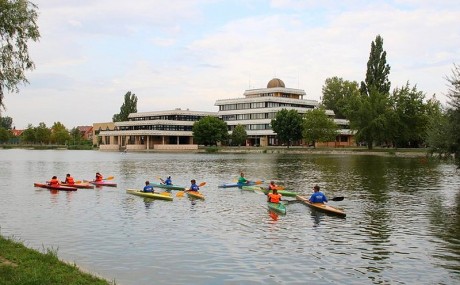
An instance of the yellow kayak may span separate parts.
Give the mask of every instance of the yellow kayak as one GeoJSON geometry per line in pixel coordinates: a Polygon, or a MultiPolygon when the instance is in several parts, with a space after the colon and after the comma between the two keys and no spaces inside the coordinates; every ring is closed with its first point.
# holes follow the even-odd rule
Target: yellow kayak
{"type": "Polygon", "coordinates": [[[155,193],[143,192],[142,190],[134,189],[128,189],[127,188],[126,193],[138,196],[155,199],[159,199],[163,200],[172,201],[173,199],[173,198],[170,193],[155,193]]]}
{"type": "Polygon", "coordinates": [[[204,194],[203,196],[200,192],[196,191],[191,191],[190,190],[186,191],[186,192],[189,198],[190,197],[201,199],[203,200],[205,199],[204,194]]]}

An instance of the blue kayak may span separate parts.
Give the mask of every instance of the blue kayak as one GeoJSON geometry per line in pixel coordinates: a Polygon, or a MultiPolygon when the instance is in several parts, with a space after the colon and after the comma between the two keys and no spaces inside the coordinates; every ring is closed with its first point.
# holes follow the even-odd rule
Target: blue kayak
{"type": "Polygon", "coordinates": [[[172,190],[185,190],[186,188],[185,186],[173,184],[174,185],[169,185],[158,183],[150,183],[151,186],[155,188],[160,188],[172,190]]]}

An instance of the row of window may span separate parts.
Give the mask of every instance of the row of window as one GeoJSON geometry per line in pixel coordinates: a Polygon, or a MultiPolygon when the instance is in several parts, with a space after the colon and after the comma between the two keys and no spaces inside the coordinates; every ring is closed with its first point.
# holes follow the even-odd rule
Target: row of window
{"type": "Polygon", "coordinates": [[[192,126],[171,125],[144,125],[140,126],[121,126],[117,129],[121,131],[136,130],[149,130],[170,131],[192,131],[192,126]]]}
{"type": "MultiPolygon", "coordinates": [[[[270,124],[252,124],[248,125],[244,125],[244,128],[247,130],[271,130],[270,124]]],[[[236,126],[232,125],[228,127],[229,131],[233,131],[234,130],[236,126]]]]}
{"type": "Polygon", "coordinates": [[[222,116],[222,120],[226,121],[245,120],[267,119],[271,119],[275,118],[276,114],[277,113],[254,113],[252,114],[248,114],[228,115],[224,115],[222,116]]]}
{"type": "Polygon", "coordinates": [[[164,115],[160,116],[153,116],[139,117],[129,118],[129,121],[137,121],[156,120],[160,120],[179,121],[197,121],[202,118],[203,118],[203,116],[191,115],[164,115]]]}
{"type": "Polygon", "coordinates": [[[273,102],[256,102],[254,103],[244,103],[232,104],[220,105],[219,107],[219,111],[240,110],[247,109],[266,108],[287,107],[308,108],[314,109],[314,105],[308,106],[310,105],[298,104],[285,103],[273,102]]]}

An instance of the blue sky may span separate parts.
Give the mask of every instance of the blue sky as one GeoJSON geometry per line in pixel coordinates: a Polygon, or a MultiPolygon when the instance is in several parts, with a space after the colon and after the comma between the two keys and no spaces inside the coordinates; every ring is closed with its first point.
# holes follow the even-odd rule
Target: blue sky
{"type": "Polygon", "coordinates": [[[217,99],[242,97],[245,90],[251,88],[264,88],[270,79],[276,77],[282,79],[287,87],[305,89],[308,99],[320,100],[322,87],[327,78],[335,76],[357,82],[364,81],[371,43],[379,33],[384,39],[383,49],[387,52],[387,62],[391,67],[389,78],[393,88],[405,85],[407,81],[425,93],[428,100],[434,93],[442,103],[446,102],[447,83],[445,76],[450,75],[454,63],[460,64],[460,1],[422,1],[410,0],[380,1],[346,0],[342,1],[250,0],[221,1],[215,0],[143,0],[121,1],[97,0],[33,0],[39,9],[40,42],[29,44],[30,54],[36,65],[36,70],[27,73],[30,84],[20,87],[20,93],[6,94],[4,103],[7,109],[2,115],[12,117],[16,128],[21,129],[44,122],[50,127],[58,121],[70,129],[76,126],[111,121],[113,114],[119,113],[125,94],[130,91],[138,96],[138,112],[144,112],[179,108],[206,111],[218,111],[214,104],[217,99]]]}

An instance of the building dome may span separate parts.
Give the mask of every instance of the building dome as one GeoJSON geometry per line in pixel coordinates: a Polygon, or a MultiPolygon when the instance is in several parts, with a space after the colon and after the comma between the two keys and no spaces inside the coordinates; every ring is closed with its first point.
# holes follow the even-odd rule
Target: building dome
{"type": "Polygon", "coordinates": [[[267,87],[268,88],[273,88],[280,87],[285,88],[285,85],[283,81],[277,78],[274,78],[268,82],[267,87]]]}

